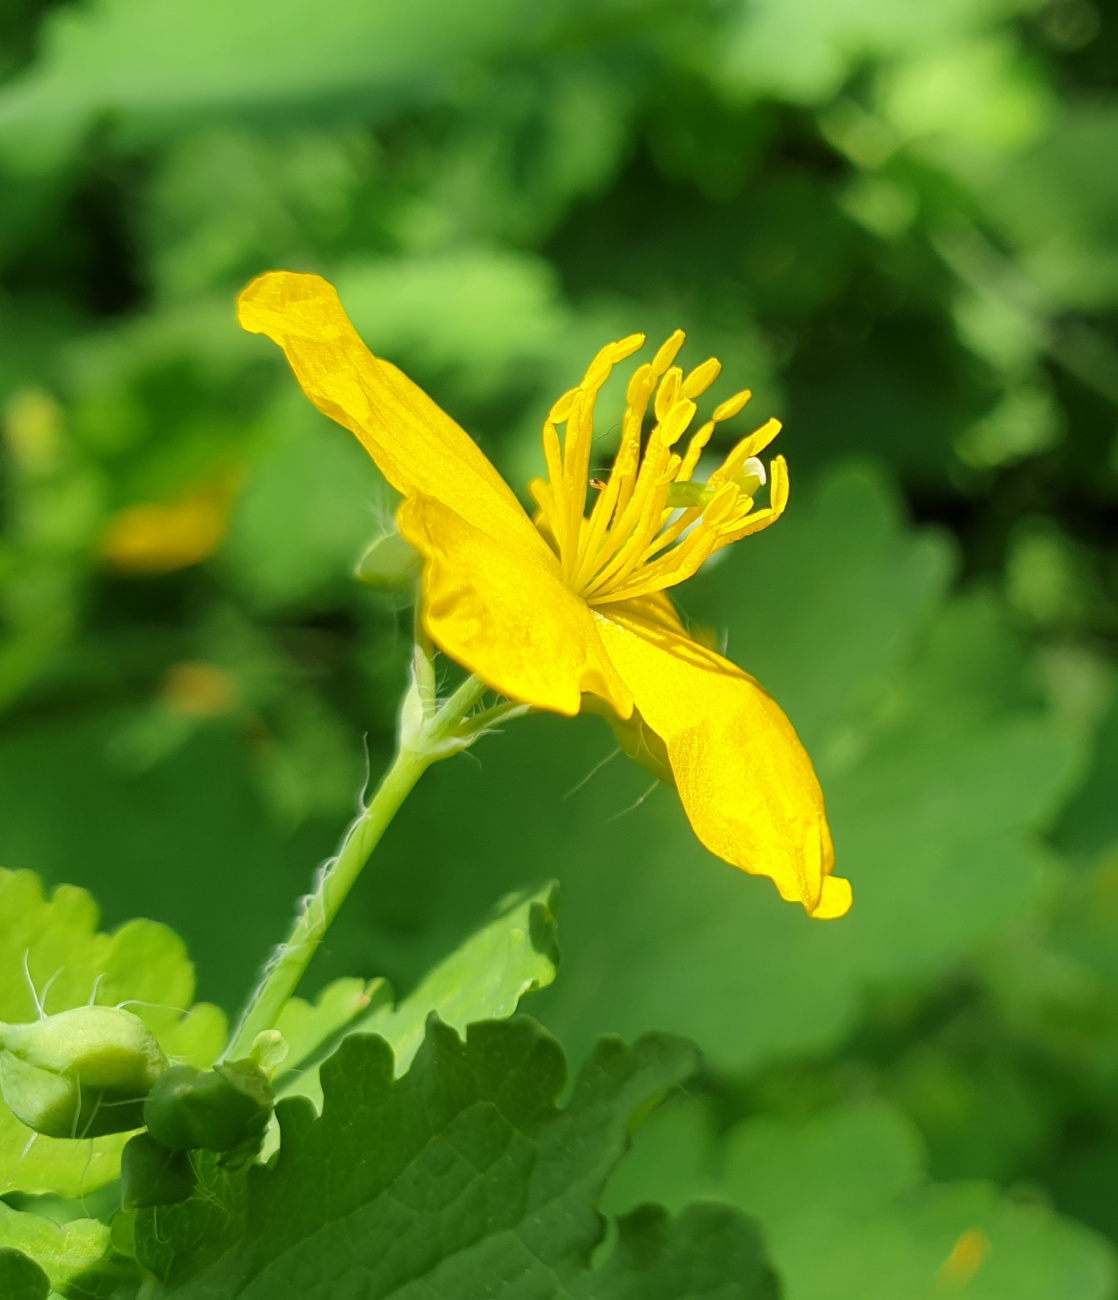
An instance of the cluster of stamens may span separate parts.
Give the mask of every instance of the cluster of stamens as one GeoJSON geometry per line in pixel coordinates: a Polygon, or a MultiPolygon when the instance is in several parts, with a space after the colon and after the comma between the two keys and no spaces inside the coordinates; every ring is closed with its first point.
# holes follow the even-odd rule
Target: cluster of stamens
{"type": "Polygon", "coordinates": [[[608,480],[590,478],[595,400],[614,367],[642,347],[646,336],[638,334],[608,345],[596,355],[580,385],[564,394],[553,406],[542,431],[549,478],[534,481],[530,488],[540,509],[538,524],[557,550],[566,583],[593,605],[633,599],[669,588],[691,576],[716,550],[768,526],[782,513],[789,494],[784,457],[774,457],[768,475],[757,457],[781,431],[775,418],[738,442],[704,484],[692,478],[716,426],[738,414],[752,395],[745,389],[716,406],[711,419],[693,433],[682,455],[673,450],[696,416],[696,401],[718,377],[722,365],[712,357],[687,374],[673,364],[686,336],[677,330],[630,379],[619,448],[608,480]],[[770,478],[770,505],[754,512],[754,496],[770,478]],[[642,450],[642,432],[651,405],[655,421],[642,450]],[[586,515],[588,485],[598,493],[591,510],[586,515]],[[557,426],[566,425],[561,443],[557,426]]]}

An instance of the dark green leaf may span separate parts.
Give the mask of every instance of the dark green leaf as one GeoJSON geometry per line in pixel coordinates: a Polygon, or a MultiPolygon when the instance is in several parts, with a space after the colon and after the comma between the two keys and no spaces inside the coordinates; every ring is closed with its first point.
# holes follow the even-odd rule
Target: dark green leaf
{"type": "MultiPolygon", "coordinates": [[[[606,1179],[623,1152],[630,1120],[683,1080],[695,1066],[695,1051],[682,1040],[650,1035],[629,1049],[615,1039],[602,1041],[581,1073],[564,1110],[555,1105],[566,1078],[564,1058],[554,1041],[527,1018],[473,1025],[464,1041],[435,1018],[408,1074],[394,1080],[392,1051],[381,1038],[350,1036],[322,1069],[325,1100],[321,1118],[303,1098],[280,1102],[281,1148],[276,1164],[251,1171],[244,1235],[224,1258],[191,1279],[170,1285],[166,1294],[188,1300],[316,1299],[358,1293],[366,1300],[447,1295],[463,1300],[485,1297],[685,1300],[702,1296],[731,1300],[773,1300],[776,1291],[751,1225],[723,1209],[699,1206],[672,1222],[661,1210],[644,1209],[621,1223],[617,1245],[600,1268],[591,1263],[607,1227],[594,1207],[606,1179]]],[[[194,1241],[187,1206],[177,1218],[161,1217],[159,1259],[178,1241],[194,1241]]],[[[138,1239],[155,1242],[157,1228],[151,1219],[138,1239]]]]}
{"type": "Polygon", "coordinates": [[[6,1247],[0,1247],[0,1293],[8,1300],[47,1300],[51,1288],[47,1276],[37,1264],[19,1251],[6,1247]]]}

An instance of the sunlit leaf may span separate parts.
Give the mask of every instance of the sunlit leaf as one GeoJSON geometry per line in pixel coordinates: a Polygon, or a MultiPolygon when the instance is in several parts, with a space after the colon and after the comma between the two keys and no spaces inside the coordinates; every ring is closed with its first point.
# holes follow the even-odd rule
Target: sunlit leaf
{"type": "Polygon", "coordinates": [[[496,916],[429,972],[409,995],[394,1005],[390,990],[383,980],[375,981],[366,989],[358,982],[342,980],[327,987],[313,1005],[296,998],[289,1003],[278,1025],[291,1045],[291,1053],[276,1087],[282,1095],[299,1094],[321,1102],[318,1068],[306,1069],[305,1062],[343,1033],[375,1033],[388,1042],[394,1053],[396,1074],[407,1071],[423,1038],[427,1020],[432,1013],[460,1033],[477,1021],[511,1017],[524,994],[550,986],[557,973],[556,918],[558,892],[550,885],[529,896],[506,899],[496,916]]]}
{"type": "MultiPolygon", "coordinates": [[[[0,871],[0,1019],[19,1024],[36,1019],[40,1003],[48,1014],[96,1001],[101,1006],[125,1005],[149,1025],[170,1058],[204,1066],[215,1060],[224,1043],[225,1017],[217,1008],[204,1004],[191,1007],[195,974],[181,939],[167,927],[147,920],[132,921],[111,934],[97,932],[99,914],[95,903],[84,890],[62,885],[48,898],[33,873],[0,871]]],[[[47,1138],[30,1132],[0,1103],[0,1188],[28,1192],[51,1192],[68,1197],[80,1197],[117,1177],[124,1134],[83,1141],[47,1138]]]]}
{"type": "Polygon", "coordinates": [[[91,8],[59,13],[53,23],[42,63],[0,98],[0,131],[60,135],[69,140],[95,114],[114,113],[142,131],[162,130],[192,116],[279,108],[293,102],[359,105],[362,110],[423,96],[472,58],[507,41],[510,9],[499,0],[464,11],[436,0],[403,9],[391,4],[333,0],[311,12],[300,0],[283,0],[271,6],[265,23],[255,9],[230,8],[212,0],[197,4],[178,0],[152,7],[132,0],[103,0],[91,8]]]}
{"type": "MultiPolygon", "coordinates": [[[[116,1286],[135,1280],[135,1271],[128,1261],[108,1259],[112,1252],[109,1227],[96,1219],[78,1219],[61,1225],[33,1213],[21,1213],[0,1202],[0,1252],[19,1249],[43,1269],[53,1290],[73,1300],[107,1300],[116,1293],[116,1286]]],[[[12,1293],[3,1288],[0,1293],[8,1300],[12,1293]]]]}

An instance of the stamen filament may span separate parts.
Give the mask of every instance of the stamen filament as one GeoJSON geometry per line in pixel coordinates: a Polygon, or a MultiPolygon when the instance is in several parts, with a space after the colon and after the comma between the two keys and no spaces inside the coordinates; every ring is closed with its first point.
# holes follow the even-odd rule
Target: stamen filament
{"type": "Polygon", "coordinates": [[[765,466],[755,458],[779,432],[779,422],[771,420],[737,443],[705,484],[691,479],[717,424],[739,413],[751,396],[745,389],[718,405],[712,417],[693,433],[682,455],[672,449],[695,419],[696,401],[720,375],[721,364],[712,357],[686,374],[674,362],[685,338],[678,330],[658,350],[652,361],[636,368],[629,382],[619,448],[607,481],[591,480],[598,493],[587,517],[586,499],[597,397],[618,362],[628,357],[645,341],[636,334],[602,349],[588,368],[581,384],[563,395],[552,408],[543,430],[548,479],[532,483],[541,529],[552,534],[567,583],[592,605],[651,597],[691,576],[717,549],[770,525],[782,513],[788,496],[786,466],[781,456],[771,462],[770,506],[754,512],[754,495],[766,480],[765,466]],[[651,405],[656,421],[642,453],[642,430],[651,405]],[[562,443],[557,427],[566,424],[562,443]]]}

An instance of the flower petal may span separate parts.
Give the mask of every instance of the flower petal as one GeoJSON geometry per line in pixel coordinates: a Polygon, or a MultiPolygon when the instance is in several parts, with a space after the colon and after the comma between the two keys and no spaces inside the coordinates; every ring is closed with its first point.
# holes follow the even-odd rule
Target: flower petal
{"type": "Polygon", "coordinates": [[[849,882],[830,876],[834,858],[822,792],[810,760],[787,717],[754,679],[712,651],[671,628],[664,620],[646,618],[638,608],[621,604],[595,613],[601,638],[619,674],[631,690],[639,713],[665,742],[681,800],[697,836],[713,853],[751,873],[771,876],[784,899],[801,902],[810,915],[825,919],[843,915],[852,902],[849,882]]]}
{"type": "Polygon", "coordinates": [[[371,354],[349,319],[333,286],[320,276],[280,271],[266,273],[250,283],[239,296],[238,317],[245,330],[266,335],[282,348],[304,392],[321,411],[356,434],[390,484],[407,497],[418,492],[442,501],[491,537],[502,542],[536,551],[548,549],[513,493],[471,437],[424,392],[393,365],[371,354]]]}
{"type": "Polygon", "coordinates": [[[539,551],[509,547],[497,541],[439,500],[416,494],[402,504],[397,515],[400,531],[425,557],[423,615],[428,634],[443,651],[503,695],[534,706],[569,715],[578,714],[583,691],[601,695],[624,718],[632,712],[632,697],[607,656],[588,606],[563,583],[558,560],[546,545],[539,551]]]}

